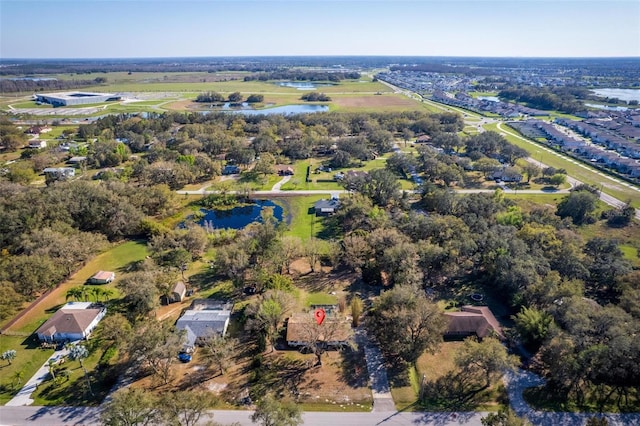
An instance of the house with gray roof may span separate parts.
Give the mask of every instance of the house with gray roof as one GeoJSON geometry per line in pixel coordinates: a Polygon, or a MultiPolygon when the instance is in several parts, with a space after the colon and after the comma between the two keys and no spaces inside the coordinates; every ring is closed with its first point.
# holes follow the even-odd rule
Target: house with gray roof
{"type": "Polygon", "coordinates": [[[192,347],[198,344],[199,340],[211,335],[216,334],[225,337],[229,325],[232,309],[232,305],[224,302],[208,300],[209,299],[196,299],[192,303],[189,309],[180,317],[176,323],[176,330],[185,330],[187,342],[185,346],[192,347]]]}

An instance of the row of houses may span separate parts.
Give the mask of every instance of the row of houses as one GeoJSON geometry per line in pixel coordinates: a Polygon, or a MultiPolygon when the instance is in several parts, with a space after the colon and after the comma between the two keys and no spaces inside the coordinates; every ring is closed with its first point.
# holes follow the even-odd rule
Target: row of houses
{"type": "Polygon", "coordinates": [[[595,143],[608,149],[613,150],[626,157],[636,159],[640,159],[640,143],[637,142],[640,140],[640,128],[631,127],[631,131],[625,125],[626,133],[632,135],[636,135],[636,140],[630,140],[616,134],[612,131],[603,126],[596,125],[596,123],[611,123],[611,121],[592,120],[586,121],[578,121],[559,118],[556,122],[575,131],[580,134],[590,138],[595,143]]]}
{"type": "MultiPolygon", "coordinates": [[[[608,138],[598,137],[601,146],[595,145],[584,140],[578,139],[557,129],[553,124],[538,120],[526,120],[507,123],[525,135],[533,138],[543,137],[549,142],[563,150],[569,152],[593,163],[597,163],[633,178],[640,177],[640,163],[635,158],[639,158],[635,153],[640,147],[637,143],[627,141],[623,144],[617,146],[615,141],[620,138],[608,138]],[[614,146],[627,147],[624,152],[634,153],[634,158],[628,157],[609,149],[614,146]],[[611,145],[602,145],[605,139],[610,141],[611,145]]],[[[597,133],[590,133],[594,126],[571,120],[557,119],[557,123],[568,127],[588,137],[597,133]]]]}
{"type": "Polygon", "coordinates": [[[464,92],[457,92],[454,96],[442,91],[434,91],[431,99],[435,101],[449,105],[463,108],[482,113],[487,112],[493,113],[508,118],[514,118],[522,116],[547,116],[548,112],[531,108],[516,104],[493,100],[474,98],[464,92]]]}

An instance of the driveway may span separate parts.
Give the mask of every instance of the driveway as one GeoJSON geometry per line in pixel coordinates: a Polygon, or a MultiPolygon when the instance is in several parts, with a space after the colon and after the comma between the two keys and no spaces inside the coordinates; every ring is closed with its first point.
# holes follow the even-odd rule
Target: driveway
{"type": "Polygon", "coordinates": [[[356,332],[355,337],[358,346],[364,349],[366,362],[370,378],[373,400],[373,412],[384,412],[391,413],[396,411],[395,405],[390,390],[387,373],[382,354],[377,344],[369,338],[363,328],[359,328],[356,332]]]}
{"type": "MultiPolygon", "coordinates": [[[[37,370],[33,377],[28,380],[20,391],[9,401],[4,405],[9,406],[20,406],[31,405],[34,401],[31,397],[32,393],[37,389],[37,387],[49,377],[49,360],[53,360],[57,362],[63,359],[68,353],[68,349],[64,348],[61,350],[55,351],[47,360],[40,369],[37,370]]],[[[1,416],[0,420],[2,420],[1,416]]]]}

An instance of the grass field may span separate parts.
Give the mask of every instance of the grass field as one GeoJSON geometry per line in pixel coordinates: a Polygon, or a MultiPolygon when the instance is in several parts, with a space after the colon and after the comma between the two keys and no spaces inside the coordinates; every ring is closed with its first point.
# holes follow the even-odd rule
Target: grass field
{"type": "Polygon", "coordinates": [[[40,349],[37,339],[34,335],[26,336],[13,336],[12,335],[0,335],[0,353],[10,349],[16,351],[16,358],[9,364],[3,361],[0,367],[0,405],[6,404],[35,373],[53,353],[53,349],[40,349]]]}

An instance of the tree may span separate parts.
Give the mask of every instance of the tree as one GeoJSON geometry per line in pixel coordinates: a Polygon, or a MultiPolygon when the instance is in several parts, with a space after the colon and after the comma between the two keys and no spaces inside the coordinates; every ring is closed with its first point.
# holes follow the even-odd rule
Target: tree
{"type": "Polygon", "coordinates": [[[566,175],[557,173],[559,174],[555,174],[549,178],[549,183],[554,186],[558,187],[566,182],[566,175]]]}
{"type": "Polygon", "coordinates": [[[399,200],[400,196],[400,184],[394,174],[390,171],[386,169],[374,169],[361,180],[349,183],[353,185],[353,189],[370,198],[374,204],[384,207],[393,202],[399,200]]]}
{"type": "Polygon", "coordinates": [[[263,426],[297,426],[302,424],[302,412],[301,407],[293,402],[284,401],[277,398],[271,394],[267,394],[260,399],[257,403],[255,412],[251,417],[252,422],[261,424],[263,426]]]}
{"type": "Polygon", "coordinates": [[[366,320],[368,328],[374,332],[382,350],[389,358],[410,363],[414,362],[426,351],[435,351],[442,340],[442,336],[446,328],[446,320],[439,307],[427,299],[423,291],[416,287],[405,285],[400,285],[383,293],[374,304],[366,320]]]}
{"type": "Polygon", "coordinates": [[[529,183],[531,179],[536,177],[540,175],[541,171],[539,166],[533,163],[527,162],[526,161],[520,166],[522,170],[526,177],[526,182],[529,183]]]}
{"type": "Polygon", "coordinates": [[[231,360],[235,353],[237,343],[234,339],[226,338],[216,333],[212,333],[202,339],[201,344],[204,357],[208,359],[210,363],[214,364],[220,370],[220,375],[224,375],[226,370],[229,366],[231,360]]]}
{"type": "Polygon", "coordinates": [[[264,101],[264,96],[259,94],[252,94],[248,96],[247,101],[249,103],[259,103],[264,101]]]}
{"type": "Polygon", "coordinates": [[[1,354],[0,355],[0,359],[8,361],[8,364],[11,365],[13,360],[17,357],[16,356],[17,352],[14,350],[7,350],[1,354]]]}
{"type": "Polygon", "coordinates": [[[528,426],[532,424],[526,420],[520,417],[509,407],[505,408],[501,408],[497,413],[490,413],[485,417],[481,418],[481,422],[483,426],[528,426]]]}
{"type": "Polygon", "coordinates": [[[127,350],[130,359],[144,367],[151,369],[155,376],[158,377],[163,384],[167,384],[171,378],[173,367],[176,357],[184,343],[184,336],[176,333],[172,330],[172,326],[168,323],[163,323],[152,320],[140,324],[135,329],[132,337],[129,342],[127,350]]]}
{"type": "Polygon", "coordinates": [[[518,314],[514,318],[516,329],[521,337],[525,346],[534,351],[538,349],[545,339],[553,322],[553,318],[545,312],[534,308],[528,308],[524,305],[518,314]]]}
{"type": "MultiPolygon", "coordinates": [[[[304,344],[303,349],[315,355],[317,360],[316,365],[321,367],[322,363],[322,357],[329,348],[329,342],[336,341],[342,341],[345,337],[345,331],[349,326],[342,319],[334,317],[330,315],[319,325],[311,314],[299,319],[300,323],[298,328],[300,335],[300,339],[304,344]]],[[[289,319],[290,323],[293,320],[289,319]]]]}
{"type": "Polygon", "coordinates": [[[292,308],[294,304],[294,300],[292,296],[284,291],[276,290],[270,290],[264,294],[259,303],[252,306],[250,313],[253,318],[247,323],[247,327],[252,330],[261,334],[271,346],[273,351],[281,330],[281,325],[285,317],[292,308]]]}
{"type": "Polygon", "coordinates": [[[171,424],[176,424],[182,426],[195,426],[199,421],[203,414],[205,414],[207,409],[213,405],[214,399],[209,391],[178,391],[176,392],[167,392],[161,397],[159,406],[164,418],[171,424]]]}
{"type": "Polygon", "coordinates": [[[142,271],[132,273],[118,281],[116,287],[124,293],[124,301],[128,306],[128,312],[133,319],[147,315],[158,306],[160,294],[155,283],[155,275],[151,272],[142,271]]]}
{"type": "Polygon", "coordinates": [[[119,390],[114,393],[110,401],[105,404],[101,414],[101,421],[106,426],[138,426],[155,425],[160,423],[160,411],[156,408],[158,404],[157,400],[151,393],[142,389],[127,387],[129,388],[119,390]]]}
{"type": "Polygon", "coordinates": [[[290,268],[292,261],[297,258],[302,254],[304,247],[300,238],[293,236],[283,236],[281,239],[280,251],[282,256],[282,262],[287,274],[291,274],[290,268]]]}
{"type": "Polygon", "coordinates": [[[115,345],[121,345],[125,343],[131,331],[131,324],[123,315],[119,313],[107,315],[100,323],[99,326],[99,334],[102,339],[115,345]]]}
{"type": "Polygon", "coordinates": [[[80,365],[83,370],[89,392],[93,396],[93,392],[91,386],[90,379],[87,370],[82,362],[89,356],[89,352],[85,346],[76,344],[71,346],[69,350],[68,356],[70,360],[78,360],[80,365]]]}
{"type": "Polygon", "coordinates": [[[567,197],[563,198],[557,207],[556,214],[562,218],[570,217],[575,225],[582,225],[596,208],[598,198],[597,196],[587,191],[572,191],[567,197]]]}
{"type": "Polygon", "coordinates": [[[243,95],[239,92],[232,92],[228,97],[229,102],[234,103],[238,103],[242,102],[243,98],[243,95]]]}
{"type": "Polygon", "coordinates": [[[351,314],[354,327],[358,327],[360,323],[360,317],[363,311],[363,304],[362,300],[358,297],[354,296],[351,301],[350,306],[351,314]]]}
{"type": "Polygon", "coordinates": [[[263,152],[260,156],[260,158],[255,164],[253,171],[256,173],[265,175],[274,173],[275,169],[276,160],[272,154],[267,152],[263,152]]]}
{"type": "Polygon", "coordinates": [[[508,369],[514,369],[518,363],[517,357],[509,355],[503,344],[495,338],[491,337],[484,337],[481,342],[474,338],[469,338],[465,339],[463,346],[456,356],[455,363],[464,372],[473,376],[477,374],[484,377],[484,388],[488,388],[491,384],[493,375],[500,373],[508,369]]]}

